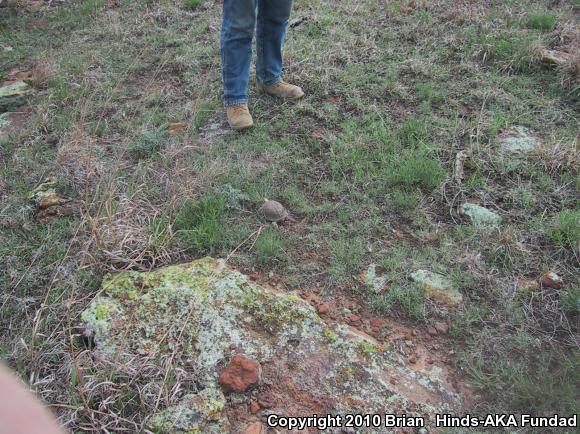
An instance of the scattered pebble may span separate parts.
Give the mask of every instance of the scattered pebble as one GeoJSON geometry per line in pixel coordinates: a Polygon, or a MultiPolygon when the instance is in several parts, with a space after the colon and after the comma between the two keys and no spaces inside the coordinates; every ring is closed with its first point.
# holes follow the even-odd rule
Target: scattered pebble
{"type": "Polygon", "coordinates": [[[525,127],[521,126],[516,126],[504,130],[500,132],[498,139],[501,151],[506,154],[525,154],[531,151],[540,144],[540,140],[534,135],[532,131],[525,127]]]}
{"type": "Polygon", "coordinates": [[[531,291],[533,292],[539,290],[540,286],[538,282],[534,280],[521,277],[518,277],[516,284],[517,289],[521,291],[531,291]]]}
{"type": "Polygon", "coordinates": [[[260,372],[261,368],[259,363],[242,355],[235,355],[228,366],[219,377],[219,383],[225,391],[242,393],[252,386],[258,384],[260,377],[260,372]]]}
{"type": "Polygon", "coordinates": [[[463,302],[463,296],[457,289],[453,287],[452,283],[443,275],[426,270],[417,270],[410,275],[412,280],[420,284],[428,297],[437,302],[454,308],[463,302]]]}
{"type": "Polygon", "coordinates": [[[458,211],[460,216],[467,218],[473,225],[481,227],[489,226],[491,227],[500,225],[502,220],[499,215],[481,206],[475,204],[469,203],[465,203],[460,206],[458,211]]]}
{"type": "Polygon", "coordinates": [[[252,414],[256,414],[261,408],[261,407],[258,402],[254,401],[252,401],[250,405],[250,411],[252,414]]]}
{"type": "Polygon", "coordinates": [[[318,313],[323,315],[327,313],[328,313],[329,309],[328,305],[322,304],[318,307],[318,313]]]}
{"type": "Polygon", "coordinates": [[[562,279],[559,275],[552,271],[550,271],[545,274],[539,279],[539,283],[544,286],[556,289],[558,289],[562,288],[564,283],[562,279]]]}
{"type": "Polygon", "coordinates": [[[244,430],[243,434],[261,434],[263,431],[263,426],[261,422],[255,422],[247,426],[245,430],[244,430]]]}

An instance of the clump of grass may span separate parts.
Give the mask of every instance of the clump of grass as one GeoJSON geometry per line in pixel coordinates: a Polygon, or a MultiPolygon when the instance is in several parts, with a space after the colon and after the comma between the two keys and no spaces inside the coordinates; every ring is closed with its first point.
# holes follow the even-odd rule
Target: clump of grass
{"type": "Polygon", "coordinates": [[[341,238],[331,242],[331,266],[329,272],[332,279],[336,282],[344,281],[348,276],[356,271],[364,255],[364,244],[362,240],[358,239],[349,240],[345,238],[341,238]]]}
{"type": "Polygon", "coordinates": [[[425,317],[425,298],[423,292],[412,288],[405,288],[394,285],[392,285],[385,294],[372,294],[370,302],[371,306],[379,313],[390,313],[397,307],[402,313],[416,321],[422,321],[425,317]]]}
{"type": "Polygon", "coordinates": [[[284,248],[285,244],[283,239],[277,229],[273,227],[268,227],[260,234],[255,243],[255,249],[257,257],[257,261],[261,264],[265,264],[275,259],[283,259],[285,256],[284,248]]]}
{"type": "Polygon", "coordinates": [[[528,16],[527,27],[533,29],[547,32],[552,31],[555,27],[557,23],[557,17],[554,13],[548,12],[541,12],[543,13],[538,13],[528,16]]]}
{"type": "Polygon", "coordinates": [[[400,126],[397,132],[397,136],[400,142],[404,145],[417,145],[422,143],[426,140],[427,134],[427,127],[424,122],[418,119],[414,118],[409,118],[400,126]]]}
{"type": "Polygon", "coordinates": [[[576,287],[567,287],[563,292],[560,297],[560,305],[562,309],[566,313],[571,316],[580,314],[580,288],[576,287]]]}
{"type": "Polygon", "coordinates": [[[186,200],[179,209],[174,220],[174,227],[176,232],[189,246],[195,252],[201,254],[214,254],[217,249],[226,243],[226,232],[224,226],[224,220],[226,212],[226,206],[223,197],[212,194],[208,194],[199,198],[186,200]]]}
{"type": "Polygon", "coordinates": [[[523,356],[514,348],[500,352],[493,351],[495,356],[483,360],[481,353],[474,353],[470,356],[464,355],[464,368],[471,374],[472,382],[495,397],[493,408],[497,411],[528,411],[537,414],[552,413],[556,411],[563,414],[575,414],[578,409],[576,400],[578,387],[580,383],[580,370],[578,354],[567,355],[562,353],[553,354],[551,350],[545,350],[535,349],[535,355],[523,356]]]}
{"type": "Polygon", "coordinates": [[[194,9],[200,6],[203,2],[203,0],[183,0],[183,6],[188,9],[194,9]]]}
{"type": "Polygon", "coordinates": [[[440,185],[443,180],[445,175],[445,171],[439,162],[429,157],[422,151],[414,151],[406,155],[391,162],[386,168],[385,172],[387,184],[394,186],[400,186],[407,189],[414,188],[419,188],[427,190],[432,190],[440,185]]]}
{"type": "Polygon", "coordinates": [[[128,145],[127,150],[130,155],[136,159],[141,160],[150,158],[159,152],[163,147],[168,138],[168,133],[166,129],[162,127],[152,131],[144,131],[131,141],[128,145]]]}
{"type": "Polygon", "coordinates": [[[418,95],[422,100],[427,101],[434,104],[438,104],[442,102],[445,97],[445,93],[436,84],[432,83],[418,83],[415,87],[418,95]]]}
{"type": "Polygon", "coordinates": [[[405,212],[412,210],[417,206],[419,199],[419,195],[417,191],[407,191],[395,188],[392,193],[392,201],[395,207],[399,210],[405,212]]]}
{"type": "Polygon", "coordinates": [[[534,47],[536,44],[533,35],[510,31],[505,31],[495,34],[485,34],[479,35],[479,44],[481,47],[480,57],[486,60],[498,62],[503,69],[524,70],[535,61],[534,47]]]}
{"type": "Polygon", "coordinates": [[[555,223],[549,230],[549,236],[556,245],[563,247],[577,248],[580,243],[580,211],[570,210],[565,210],[558,213],[554,218],[555,223]]]}

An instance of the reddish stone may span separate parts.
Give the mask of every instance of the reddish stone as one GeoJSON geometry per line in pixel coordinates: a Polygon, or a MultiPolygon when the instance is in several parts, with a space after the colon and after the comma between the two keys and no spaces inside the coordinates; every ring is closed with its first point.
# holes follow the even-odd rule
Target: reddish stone
{"type": "Polygon", "coordinates": [[[434,327],[430,326],[428,326],[427,329],[427,333],[431,336],[436,336],[438,334],[436,329],[434,327]]]}
{"type": "Polygon", "coordinates": [[[244,434],[260,434],[262,433],[262,429],[263,427],[261,422],[255,422],[247,426],[243,433],[244,434]]]}
{"type": "Polygon", "coordinates": [[[252,414],[256,414],[259,410],[260,412],[261,407],[259,403],[255,401],[252,401],[250,405],[250,411],[252,414]]]}
{"type": "Polygon", "coordinates": [[[350,321],[354,323],[359,322],[360,320],[360,316],[359,316],[355,314],[351,314],[350,317],[350,321]]]}
{"type": "Polygon", "coordinates": [[[258,362],[241,355],[236,355],[232,360],[228,366],[219,377],[219,383],[225,391],[237,392],[240,393],[245,391],[250,387],[259,383],[260,377],[260,365],[258,362]]]}
{"type": "Polygon", "coordinates": [[[320,314],[324,314],[328,313],[329,309],[328,305],[322,304],[318,307],[318,313],[320,314]]]}
{"type": "Polygon", "coordinates": [[[415,354],[411,355],[408,359],[409,363],[414,364],[417,362],[417,358],[415,354]]]}
{"type": "Polygon", "coordinates": [[[435,326],[436,331],[441,334],[445,334],[444,335],[448,333],[448,326],[446,323],[442,322],[436,322],[434,328],[435,326]]]}
{"type": "Polygon", "coordinates": [[[536,291],[539,290],[540,286],[538,282],[534,280],[521,277],[518,277],[516,285],[518,290],[536,291]]]}
{"type": "Polygon", "coordinates": [[[373,329],[374,328],[378,329],[382,327],[382,323],[383,323],[382,319],[375,317],[374,317],[370,319],[370,325],[373,329]]]}
{"type": "Polygon", "coordinates": [[[563,281],[560,276],[559,276],[555,273],[550,271],[543,275],[539,280],[539,282],[541,285],[556,289],[560,289],[563,285],[563,281]]]}

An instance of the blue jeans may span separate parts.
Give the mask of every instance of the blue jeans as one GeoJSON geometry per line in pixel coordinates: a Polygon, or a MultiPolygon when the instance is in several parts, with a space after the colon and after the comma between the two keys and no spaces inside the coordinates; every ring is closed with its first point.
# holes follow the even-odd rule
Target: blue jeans
{"type": "Polygon", "coordinates": [[[244,103],[248,103],[248,90],[250,66],[252,57],[252,42],[255,30],[257,55],[256,68],[256,78],[259,83],[267,85],[275,84],[280,81],[282,69],[282,47],[292,6],[292,0],[223,0],[223,19],[221,37],[221,49],[222,71],[224,87],[224,101],[226,106],[244,103]]]}

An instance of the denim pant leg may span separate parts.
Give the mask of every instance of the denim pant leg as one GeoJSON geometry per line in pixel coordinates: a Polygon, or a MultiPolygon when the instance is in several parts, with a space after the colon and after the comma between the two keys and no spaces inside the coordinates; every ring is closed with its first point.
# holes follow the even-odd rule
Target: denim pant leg
{"type": "Polygon", "coordinates": [[[248,89],[250,66],[252,58],[252,42],[255,28],[257,0],[223,0],[223,16],[222,21],[221,44],[222,75],[224,87],[224,101],[226,106],[248,102],[248,89]]]}
{"type": "Polygon", "coordinates": [[[287,28],[292,6],[292,0],[258,0],[258,12],[256,32],[257,42],[257,52],[256,73],[258,82],[267,85],[273,84],[280,81],[282,69],[282,49],[284,38],[287,28]]]}

